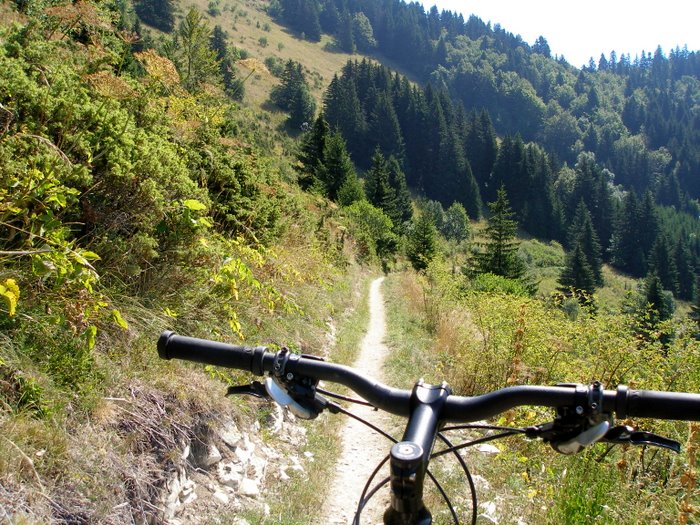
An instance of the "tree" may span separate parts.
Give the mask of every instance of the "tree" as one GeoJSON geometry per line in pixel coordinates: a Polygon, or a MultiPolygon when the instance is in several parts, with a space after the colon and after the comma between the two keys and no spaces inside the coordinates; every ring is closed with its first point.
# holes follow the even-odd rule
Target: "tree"
{"type": "Polygon", "coordinates": [[[197,91],[204,83],[215,82],[220,79],[220,67],[217,58],[217,51],[210,48],[211,31],[205,17],[195,8],[191,8],[187,15],[179,24],[173,45],[175,62],[179,70],[183,85],[188,91],[197,91]]]}
{"type": "Polygon", "coordinates": [[[291,105],[289,118],[287,120],[288,125],[295,129],[301,129],[310,122],[313,121],[316,109],[316,102],[306,85],[303,85],[295,94],[291,105]]]}
{"type": "Polygon", "coordinates": [[[413,215],[413,209],[410,194],[407,185],[405,175],[397,159],[392,156],[388,160],[389,184],[396,194],[395,205],[395,211],[396,215],[392,216],[392,220],[397,228],[410,221],[413,215]]]}
{"type": "Polygon", "coordinates": [[[392,232],[393,226],[390,219],[380,210],[365,200],[360,200],[345,208],[344,212],[350,221],[350,229],[357,241],[360,257],[370,259],[376,254],[382,262],[383,267],[388,267],[388,260],[396,250],[398,246],[397,239],[392,232]]]}
{"type": "Polygon", "coordinates": [[[301,164],[298,168],[300,175],[300,181],[301,186],[307,188],[316,182],[320,182],[320,174],[325,162],[325,151],[326,143],[329,133],[329,128],[328,124],[325,120],[323,113],[320,113],[314,122],[313,127],[302,136],[302,143],[297,158],[301,164]]]}
{"type": "Polygon", "coordinates": [[[377,97],[373,108],[368,117],[368,135],[369,141],[379,147],[386,157],[394,156],[398,159],[403,159],[404,145],[400,125],[395,111],[387,93],[381,93],[377,97]]]}
{"type": "Polygon", "coordinates": [[[645,307],[642,311],[643,318],[642,325],[646,330],[650,332],[656,329],[660,323],[673,317],[675,306],[672,295],[665,293],[661,280],[655,273],[651,272],[646,277],[644,288],[644,293],[645,307]]]}
{"type": "MultiPolygon", "coordinates": [[[[597,285],[603,285],[601,248],[597,235],[593,226],[591,216],[586,205],[582,200],[577,208],[572,224],[569,229],[568,236],[568,246],[573,250],[580,248],[586,260],[588,266],[593,276],[594,283],[597,285]]],[[[584,288],[592,293],[592,287],[584,288]]]]}
{"type": "Polygon", "coordinates": [[[228,44],[228,34],[222,29],[220,25],[216,25],[212,33],[210,41],[210,48],[216,52],[216,57],[219,63],[219,67],[223,80],[225,92],[235,100],[242,100],[245,88],[243,83],[237,76],[235,66],[235,62],[238,58],[237,53],[233,53],[228,44]]]}
{"type": "Polygon", "coordinates": [[[566,254],[565,266],[559,277],[560,290],[566,293],[572,293],[581,302],[588,302],[588,298],[592,295],[596,287],[596,281],[594,273],[589,263],[581,242],[577,242],[573,250],[566,254]]]}
{"type": "Polygon", "coordinates": [[[475,254],[477,273],[490,273],[512,279],[518,280],[523,278],[525,274],[525,266],[518,253],[519,245],[516,239],[517,222],[512,219],[514,214],[511,210],[505,188],[501,186],[497,193],[497,200],[488,204],[491,213],[485,233],[487,240],[483,245],[484,251],[475,254]]]}
{"type": "Polygon", "coordinates": [[[681,238],[677,244],[674,253],[674,259],[678,275],[679,294],[678,297],[683,300],[692,301],[695,296],[695,272],[691,260],[691,254],[687,244],[681,238]]]}
{"type": "Polygon", "coordinates": [[[316,103],[310,92],[301,64],[290,59],[287,62],[281,78],[281,83],[273,88],[270,94],[271,101],[279,107],[289,112],[289,116],[287,123],[293,128],[300,128],[304,123],[308,123],[313,120],[316,108],[316,103]]]}
{"type": "Polygon", "coordinates": [[[365,189],[368,201],[373,205],[383,211],[389,217],[396,216],[396,195],[389,182],[389,174],[387,162],[378,146],[372,158],[372,165],[370,169],[367,173],[365,189]]]}
{"type": "Polygon", "coordinates": [[[324,187],[325,192],[329,199],[336,201],[340,189],[348,178],[355,174],[354,166],[347,151],[344,139],[339,133],[335,132],[329,135],[325,144],[324,157],[324,163],[319,175],[324,187]]]}
{"type": "Polygon", "coordinates": [[[651,250],[649,257],[649,270],[658,277],[664,289],[673,292],[677,297],[679,290],[679,278],[675,260],[669,244],[668,238],[664,234],[660,234],[651,250]]]}
{"type": "Polygon", "coordinates": [[[373,50],[377,46],[372,25],[366,15],[361,10],[360,12],[355,13],[352,19],[353,37],[358,50],[365,53],[373,50]]]}
{"type": "Polygon", "coordinates": [[[532,48],[533,52],[541,54],[549,58],[551,57],[551,50],[549,45],[547,41],[543,36],[539,36],[534,43],[532,48]]]}
{"type": "Polygon", "coordinates": [[[355,53],[357,49],[353,32],[353,20],[352,15],[346,11],[340,16],[340,24],[337,39],[338,46],[344,51],[351,54],[355,53]]]}
{"type": "Polygon", "coordinates": [[[465,209],[459,202],[454,202],[445,212],[445,219],[442,232],[448,240],[452,240],[458,243],[468,239],[470,235],[469,218],[465,209]]]}
{"type": "Polygon", "coordinates": [[[414,269],[418,271],[425,270],[437,253],[437,231],[434,224],[431,219],[427,214],[421,214],[413,224],[408,236],[406,250],[406,254],[414,269]]]}
{"type": "Polygon", "coordinates": [[[167,33],[172,32],[175,26],[175,12],[176,6],[174,0],[139,0],[135,5],[135,12],[143,22],[167,33]]]}

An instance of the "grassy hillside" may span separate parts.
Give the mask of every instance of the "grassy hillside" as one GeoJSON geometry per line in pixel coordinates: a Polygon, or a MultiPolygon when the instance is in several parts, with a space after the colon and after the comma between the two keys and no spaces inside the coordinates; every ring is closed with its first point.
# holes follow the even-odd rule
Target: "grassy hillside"
{"type": "MultiPolygon", "coordinates": [[[[468,285],[451,274],[449,266],[436,262],[424,276],[411,272],[392,274],[386,283],[390,345],[393,357],[388,366],[391,379],[408,387],[419,375],[433,384],[446,379],[455,391],[469,396],[516,384],[586,383],[597,378],[610,388],[621,382],[639,388],[698,392],[700,344],[690,336],[682,322],[677,325],[677,338],[667,347],[658,339],[642,339],[636,331],[633,316],[613,310],[571,319],[552,303],[539,299],[470,291],[468,285]]],[[[465,455],[473,475],[478,475],[479,511],[502,523],[591,523],[632,524],[653,522],[663,524],[692,523],[700,501],[700,494],[694,481],[697,466],[698,424],[627,419],[624,423],[679,440],[684,450],[679,456],[667,451],[599,444],[576,456],[557,455],[545,444],[516,437],[492,442],[499,452],[486,454],[470,449],[465,455]]],[[[434,466],[457,508],[470,509],[468,488],[456,465],[444,463],[434,466]]],[[[554,416],[549,409],[508,410],[495,424],[520,427],[547,422],[554,416]]],[[[442,498],[437,493],[430,497],[434,510],[450,522],[442,498]]],[[[466,434],[449,433],[454,442],[480,435],[473,431],[466,434]]]]}
{"type": "MultiPolygon", "coordinates": [[[[195,475],[197,461],[186,452],[211,442],[228,426],[248,432],[260,447],[265,432],[253,431],[260,416],[254,403],[224,400],[226,383],[248,381],[243,375],[158,360],[154,345],[163,329],[231,342],[284,343],[296,349],[323,352],[331,324],[340,325],[362,296],[359,286],[364,270],[355,263],[354,247],[333,206],[298,189],[282,138],[268,116],[252,108],[240,108],[211,87],[185,91],[173,63],[152,51],[132,53],[129,37],[114,30],[114,13],[90,3],[49,7],[31,2],[23,15],[3,2],[0,33],[0,294],[0,507],[13,523],[91,523],[164,522],[163,500],[174,489],[172,483],[195,475]]],[[[201,522],[216,521],[224,509],[212,499],[198,510],[201,522]]]]}

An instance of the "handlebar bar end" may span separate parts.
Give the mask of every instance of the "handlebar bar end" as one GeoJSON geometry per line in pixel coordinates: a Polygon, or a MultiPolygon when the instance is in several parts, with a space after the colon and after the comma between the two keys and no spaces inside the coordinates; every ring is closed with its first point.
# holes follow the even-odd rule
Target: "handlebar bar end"
{"type": "Polygon", "coordinates": [[[172,359],[168,354],[167,347],[169,341],[171,337],[176,334],[172,331],[163,331],[158,340],[157,345],[158,354],[161,359],[172,359]]]}

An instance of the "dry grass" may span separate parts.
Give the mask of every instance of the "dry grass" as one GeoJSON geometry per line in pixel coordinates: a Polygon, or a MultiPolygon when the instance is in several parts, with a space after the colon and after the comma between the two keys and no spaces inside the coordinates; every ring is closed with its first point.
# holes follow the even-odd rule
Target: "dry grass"
{"type": "MultiPolygon", "coordinates": [[[[327,50],[333,45],[328,35],[324,35],[319,43],[302,40],[300,36],[277,24],[265,11],[269,3],[258,0],[223,0],[220,5],[221,14],[215,17],[208,16],[211,26],[218,25],[228,32],[230,44],[248,52],[251,58],[257,59],[261,64],[268,56],[275,56],[284,61],[292,59],[301,63],[305,68],[315,97],[320,100],[324,89],[333,77],[349,59],[362,58],[362,56],[327,50]],[[260,41],[261,38],[266,38],[268,43],[265,47],[260,41]],[[319,79],[315,84],[314,79],[319,79]]],[[[257,68],[246,84],[246,100],[253,105],[260,106],[267,99],[270,89],[279,81],[267,72],[257,68]]],[[[197,0],[183,5],[183,7],[196,6],[203,14],[207,12],[209,0],[197,0]]],[[[247,71],[251,71],[246,65],[242,65],[247,71]]]]}

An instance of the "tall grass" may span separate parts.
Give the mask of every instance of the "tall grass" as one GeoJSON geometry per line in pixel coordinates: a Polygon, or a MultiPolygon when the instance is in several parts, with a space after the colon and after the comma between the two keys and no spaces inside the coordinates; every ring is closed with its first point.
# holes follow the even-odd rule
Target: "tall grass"
{"type": "MultiPolygon", "coordinates": [[[[693,332],[681,322],[675,325],[676,339],[667,347],[658,340],[641,339],[635,332],[633,320],[617,310],[570,319],[552,302],[502,294],[465,292],[470,288],[441,263],[435,263],[424,277],[410,273],[392,278],[401,285],[393,287],[398,313],[391,314],[390,321],[399,324],[389,331],[394,334],[408,327],[410,340],[421,342],[415,345],[400,336],[391,340],[404,347],[396,353],[406,352],[421,374],[447,379],[458,394],[473,395],[516,384],[552,384],[558,382],[589,382],[597,378],[611,388],[622,382],[636,388],[700,392],[700,343],[687,335],[693,332]],[[434,369],[423,372],[428,363],[434,363],[434,369]]],[[[529,523],[692,523],[695,509],[700,508],[700,493],[695,485],[697,433],[690,433],[688,423],[644,420],[624,422],[675,439],[686,445],[680,455],[657,449],[596,446],[574,457],[558,455],[541,442],[518,439],[495,443],[501,452],[492,456],[470,452],[466,454],[474,473],[484,477],[490,486],[480,488],[481,501],[496,502],[496,515],[501,523],[516,523],[519,519],[529,523]]],[[[543,409],[526,409],[504,413],[497,424],[522,426],[551,421],[553,413],[543,409]]],[[[449,469],[447,479],[458,480],[449,469]]]]}

